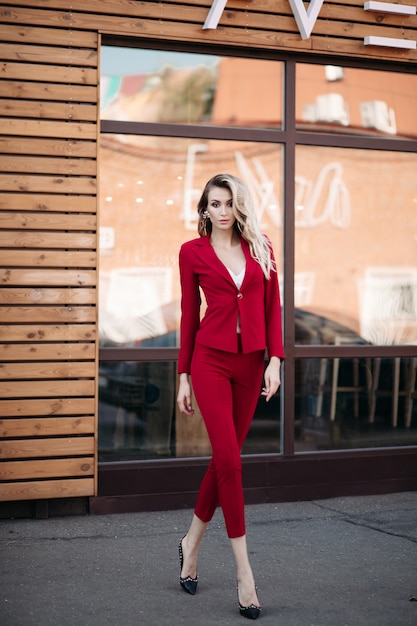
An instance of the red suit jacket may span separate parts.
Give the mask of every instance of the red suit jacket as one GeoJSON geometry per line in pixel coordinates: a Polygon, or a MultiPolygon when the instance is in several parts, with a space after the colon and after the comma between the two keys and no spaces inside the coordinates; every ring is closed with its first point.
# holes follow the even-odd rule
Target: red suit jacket
{"type": "Polygon", "coordinates": [[[268,355],[284,358],[282,339],[281,310],[277,272],[271,271],[271,279],[266,279],[260,266],[251,256],[247,242],[241,237],[242,249],[246,258],[246,268],[243,282],[239,291],[226,267],[217,256],[210,242],[209,235],[185,243],[180,247],[179,260],[182,293],[181,308],[180,345],[178,367],[178,373],[189,373],[194,346],[194,342],[228,352],[238,352],[237,323],[240,315],[242,353],[268,349],[268,355]],[[204,293],[207,305],[204,317],[200,322],[200,311],[201,303],[200,286],[204,293]]]}

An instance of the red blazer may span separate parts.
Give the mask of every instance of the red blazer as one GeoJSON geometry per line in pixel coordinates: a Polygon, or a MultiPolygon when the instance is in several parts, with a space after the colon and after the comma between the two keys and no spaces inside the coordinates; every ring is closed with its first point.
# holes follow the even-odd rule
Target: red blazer
{"type": "Polygon", "coordinates": [[[242,287],[238,290],[226,267],[217,256],[210,242],[209,235],[185,243],[180,247],[179,260],[182,293],[181,306],[180,346],[178,365],[178,373],[189,373],[194,346],[195,342],[220,350],[238,353],[237,326],[239,314],[240,319],[242,351],[246,353],[267,348],[269,356],[284,358],[282,339],[281,310],[277,273],[272,270],[270,280],[266,279],[260,266],[251,256],[248,244],[242,237],[241,243],[246,259],[246,267],[242,287]],[[204,293],[207,304],[205,315],[200,322],[200,308],[201,304],[200,287],[204,293]]]}

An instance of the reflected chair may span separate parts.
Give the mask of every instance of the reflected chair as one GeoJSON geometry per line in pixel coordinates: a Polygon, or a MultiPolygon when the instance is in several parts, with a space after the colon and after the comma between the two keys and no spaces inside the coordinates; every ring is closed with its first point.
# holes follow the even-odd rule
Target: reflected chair
{"type": "Polygon", "coordinates": [[[392,384],[391,389],[379,389],[381,362],[381,358],[374,359],[374,364],[372,372],[372,380],[370,394],[370,423],[374,423],[375,417],[377,396],[387,396],[392,398],[391,419],[392,427],[396,428],[398,425],[399,397],[405,397],[404,422],[405,427],[409,428],[411,424],[413,404],[413,400],[417,397],[417,393],[415,388],[416,380],[417,358],[413,357],[409,359],[405,358],[395,357],[393,360],[393,367],[392,384]],[[402,389],[400,384],[401,380],[401,366],[403,369],[403,379],[404,383],[402,389]]]}
{"type": "MultiPolygon", "coordinates": [[[[369,394],[371,383],[371,358],[365,359],[366,371],[366,376],[365,383],[360,380],[360,359],[356,357],[345,359],[347,361],[351,361],[352,367],[352,384],[341,384],[339,379],[340,375],[340,357],[333,358],[333,365],[331,373],[330,385],[326,385],[328,369],[329,359],[325,358],[320,359],[319,381],[315,417],[321,417],[323,408],[323,397],[326,390],[330,390],[330,421],[334,422],[336,418],[337,398],[339,393],[353,393],[353,413],[355,418],[359,418],[359,400],[360,394],[367,394],[369,407],[369,394]]],[[[352,338],[348,336],[335,335],[335,345],[352,344],[352,338]]]]}
{"type": "MultiPolygon", "coordinates": [[[[360,317],[361,335],[368,341],[377,345],[417,344],[417,269],[410,267],[371,267],[366,270],[363,280],[359,283],[360,317]]],[[[391,389],[380,389],[381,358],[373,359],[372,376],[370,392],[370,411],[369,420],[372,424],[375,420],[376,402],[379,395],[392,397],[392,406],[391,421],[393,428],[398,426],[399,397],[405,396],[405,424],[408,428],[411,422],[412,404],[415,392],[415,359],[405,360],[398,357],[394,357],[391,389]],[[403,376],[404,386],[400,389],[401,377],[401,366],[404,361],[403,376]]]]}
{"type": "MultiPolygon", "coordinates": [[[[366,393],[368,396],[368,406],[369,404],[369,393],[371,381],[370,371],[371,369],[371,359],[366,358],[366,380],[365,384],[360,384],[359,365],[359,358],[351,357],[352,365],[352,385],[346,386],[339,385],[339,374],[340,358],[335,358],[333,362],[331,389],[330,414],[330,421],[334,421],[336,416],[337,394],[341,392],[353,394],[354,406],[354,417],[359,418],[359,397],[360,393],[366,393]]],[[[351,339],[343,337],[335,336],[335,345],[339,345],[351,343],[351,339]]]]}

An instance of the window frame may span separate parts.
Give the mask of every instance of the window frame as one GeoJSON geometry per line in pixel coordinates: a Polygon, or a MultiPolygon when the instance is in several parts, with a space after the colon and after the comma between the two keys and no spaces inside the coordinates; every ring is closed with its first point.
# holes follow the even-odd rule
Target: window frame
{"type": "MultiPolygon", "coordinates": [[[[286,355],[281,396],[281,451],[279,455],[285,457],[305,454],[295,451],[295,363],[297,359],[310,358],[324,358],[411,357],[416,356],[416,347],[411,345],[375,346],[341,345],[296,345],[294,336],[295,322],[294,289],[295,251],[295,220],[294,211],[295,189],[295,163],[297,146],[333,147],[417,153],[417,140],[375,136],[300,130],[296,128],[296,67],[298,63],[347,67],[382,71],[414,74],[413,68],[390,62],[352,59],[319,55],[309,58],[304,55],[252,49],[245,55],[245,50],[221,46],[154,41],[124,37],[104,36],[101,45],[138,48],[226,56],[254,58],[282,62],[284,66],[282,91],[283,95],[283,129],[252,129],[237,127],[208,126],[188,124],[149,123],[100,120],[100,133],[146,135],[182,138],[211,139],[264,142],[281,144],[283,148],[283,204],[285,208],[283,219],[283,257],[284,275],[283,298],[284,342],[286,355]]],[[[99,347],[99,361],[177,361],[179,348],[121,348],[99,347]]],[[[336,451],[330,450],[323,453],[328,455],[336,451]]]]}

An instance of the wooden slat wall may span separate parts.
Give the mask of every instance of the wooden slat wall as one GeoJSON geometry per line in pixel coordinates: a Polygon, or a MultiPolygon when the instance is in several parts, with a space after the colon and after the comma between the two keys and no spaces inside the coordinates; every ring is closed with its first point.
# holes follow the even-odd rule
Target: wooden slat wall
{"type": "MultiPolygon", "coordinates": [[[[311,37],[302,41],[288,0],[228,0],[218,28],[214,30],[201,30],[213,0],[106,0],[89,0],[85,2],[78,0],[19,0],[5,4],[0,14],[0,36],[14,24],[25,25],[32,36],[33,50],[23,53],[13,48],[7,52],[11,67],[7,70],[10,80],[16,80],[27,65],[40,55],[39,49],[45,40],[61,51],[53,62],[66,65],[68,57],[62,49],[63,28],[68,28],[68,8],[71,7],[71,26],[74,32],[91,35],[92,24],[96,32],[144,38],[230,45],[247,49],[254,47],[272,50],[297,51],[309,54],[333,54],[352,57],[386,59],[417,63],[417,51],[363,45],[365,36],[372,36],[417,40],[417,17],[386,14],[364,11],[364,0],[324,0],[311,37]],[[13,62],[19,58],[19,64],[13,62]]],[[[87,85],[89,73],[94,71],[87,55],[78,51],[79,65],[75,69],[84,75],[87,85]]],[[[65,81],[65,72],[51,65],[48,71],[53,72],[57,83],[65,81]]],[[[401,4],[415,6],[415,0],[401,0],[401,4]]],[[[13,41],[24,43],[22,38],[13,41]]],[[[78,99],[80,105],[84,100],[78,99]]]]}
{"type": "MultiPolygon", "coordinates": [[[[325,0],[311,37],[305,41],[301,40],[288,0],[229,0],[217,30],[201,30],[212,0],[105,0],[18,0],[0,3],[0,118],[0,348],[0,500],[38,499],[96,494],[97,421],[96,394],[97,358],[96,342],[97,324],[96,298],[97,277],[97,126],[99,33],[158,40],[228,45],[245,50],[252,48],[303,52],[307,61],[310,54],[386,59],[405,64],[417,64],[417,51],[363,46],[363,38],[370,35],[417,40],[417,18],[364,12],[362,0],[325,0]]],[[[412,0],[403,0],[404,4],[416,5],[412,0]]]]}
{"type": "MultiPolygon", "coordinates": [[[[97,171],[98,33],[73,31],[70,10],[60,11],[61,23],[54,29],[26,25],[29,8],[3,9],[1,18],[8,14],[8,24],[0,25],[0,64],[3,79],[0,86],[0,282],[0,500],[6,501],[95,495],[96,491],[96,412],[97,248],[96,181],[97,171]]],[[[41,8],[44,3],[36,2],[41,23],[51,26],[51,12],[41,8]]]]}

